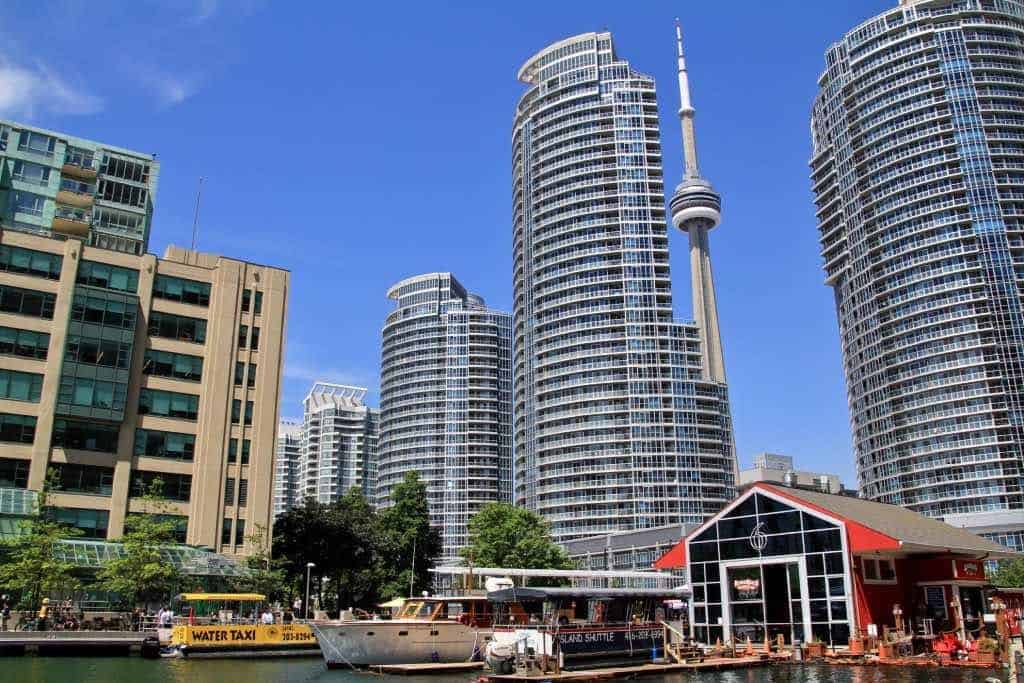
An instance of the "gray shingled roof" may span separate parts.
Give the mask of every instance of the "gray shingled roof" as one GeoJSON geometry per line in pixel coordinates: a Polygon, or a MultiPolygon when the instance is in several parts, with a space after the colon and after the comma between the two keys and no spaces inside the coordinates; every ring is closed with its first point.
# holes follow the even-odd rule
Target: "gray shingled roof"
{"type": "Polygon", "coordinates": [[[757,487],[800,499],[901,541],[904,546],[936,547],[955,552],[989,554],[995,559],[1021,556],[1006,547],[983,538],[968,531],[925,516],[903,507],[856,498],[800,489],[761,484],[757,487]]]}

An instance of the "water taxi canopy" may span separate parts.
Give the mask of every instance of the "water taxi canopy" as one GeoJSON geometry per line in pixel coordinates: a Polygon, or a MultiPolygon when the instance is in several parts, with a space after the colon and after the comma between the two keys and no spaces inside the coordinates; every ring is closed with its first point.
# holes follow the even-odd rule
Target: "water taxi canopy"
{"type": "Polygon", "coordinates": [[[183,593],[178,596],[179,600],[187,602],[208,601],[228,601],[251,602],[265,602],[266,596],[262,594],[252,593],[183,593]]]}

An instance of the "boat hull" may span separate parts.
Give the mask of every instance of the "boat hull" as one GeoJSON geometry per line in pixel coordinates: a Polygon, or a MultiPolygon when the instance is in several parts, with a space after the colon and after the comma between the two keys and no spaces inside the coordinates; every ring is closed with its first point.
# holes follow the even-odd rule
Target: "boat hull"
{"type": "Polygon", "coordinates": [[[321,651],[329,668],[365,667],[374,665],[463,662],[478,657],[491,634],[455,621],[436,622],[381,620],[344,622],[333,624],[320,623],[311,625],[321,647],[321,651]]]}
{"type": "Polygon", "coordinates": [[[255,624],[251,625],[183,625],[173,628],[170,645],[186,658],[201,657],[257,657],[314,656],[319,653],[319,646],[309,626],[302,624],[255,624]]]}
{"type": "Polygon", "coordinates": [[[663,650],[664,634],[660,624],[640,624],[614,627],[595,627],[567,628],[552,630],[533,628],[495,628],[493,642],[506,645],[522,654],[528,649],[537,654],[559,655],[564,663],[592,659],[651,659],[663,650]]]}

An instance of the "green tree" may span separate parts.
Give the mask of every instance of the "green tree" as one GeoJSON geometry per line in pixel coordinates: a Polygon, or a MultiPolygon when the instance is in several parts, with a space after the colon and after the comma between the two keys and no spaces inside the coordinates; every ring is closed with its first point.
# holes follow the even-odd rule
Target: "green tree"
{"type": "Polygon", "coordinates": [[[430,526],[426,486],[415,471],[406,472],[404,480],[395,486],[391,494],[391,505],[379,513],[378,537],[381,562],[380,595],[384,600],[407,595],[410,589],[410,577],[412,577],[412,594],[416,595],[430,587],[431,576],[428,570],[432,567],[441,550],[441,542],[438,530],[430,526]]]}
{"type": "Polygon", "coordinates": [[[1013,587],[1015,588],[1024,587],[1024,559],[1014,559],[1010,560],[1004,560],[999,562],[996,571],[992,574],[991,579],[992,584],[999,587],[1013,587]]]}
{"type": "Polygon", "coordinates": [[[43,597],[52,592],[70,594],[79,588],[80,584],[74,573],[76,565],[63,559],[61,540],[81,535],[81,530],[55,522],[52,508],[47,503],[49,490],[56,487],[56,472],[50,469],[43,488],[38,494],[36,508],[29,517],[20,522],[19,534],[0,543],[0,586],[20,596],[19,605],[24,609],[33,609],[39,606],[43,597]]]}
{"type": "Polygon", "coordinates": [[[547,523],[536,513],[504,503],[491,503],[482,507],[468,522],[469,542],[460,552],[463,558],[475,566],[541,569],[572,569],[573,565],[566,551],[553,541],[547,523]]]}
{"type": "Polygon", "coordinates": [[[253,552],[246,560],[247,574],[235,582],[235,588],[241,591],[259,593],[267,596],[268,601],[288,600],[286,574],[280,561],[271,557],[270,548],[270,537],[265,526],[257,524],[247,539],[253,552]]]}
{"type": "Polygon", "coordinates": [[[163,495],[163,481],[156,477],[141,500],[145,511],[129,515],[125,521],[125,530],[120,541],[124,553],[118,558],[109,561],[96,573],[100,589],[118,593],[128,606],[148,605],[167,601],[181,581],[180,569],[164,559],[162,548],[176,544],[177,521],[168,514],[169,508],[163,495]]]}

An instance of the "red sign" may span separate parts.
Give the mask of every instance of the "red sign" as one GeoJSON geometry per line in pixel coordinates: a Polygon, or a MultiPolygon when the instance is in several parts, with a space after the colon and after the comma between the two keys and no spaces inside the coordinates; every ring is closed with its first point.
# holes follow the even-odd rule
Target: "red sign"
{"type": "Polygon", "coordinates": [[[954,578],[968,580],[985,581],[985,570],[983,561],[971,560],[953,560],[953,570],[954,578]]]}

